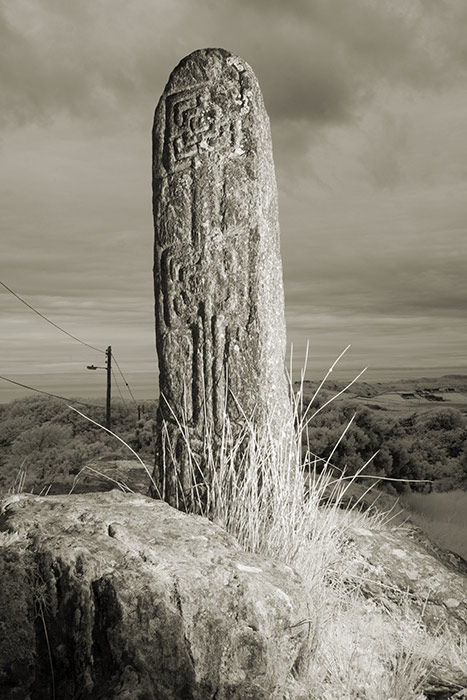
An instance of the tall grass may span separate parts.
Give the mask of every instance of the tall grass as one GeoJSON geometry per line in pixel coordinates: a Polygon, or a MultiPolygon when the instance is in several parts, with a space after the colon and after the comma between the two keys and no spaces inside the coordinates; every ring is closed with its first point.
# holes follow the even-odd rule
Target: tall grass
{"type": "Polygon", "coordinates": [[[27,474],[27,467],[26,463],[28,459],[25,457],[22,461],[15,478],[14,482],[7,492],[10,494],[18,494],[24,491],[27,474]]]}
{"type": "MultiPolygon", "coordinates": [[[[303,453],[302,438],[306,435],[313,418],[323,407],[316,408],[311,401],[305,408],[303,387],[304,377],[302,372],[302,383],[295,394],[290,381],[290,410],[279,418],[273,412],[260,429],[245,413],[241,433],[235,433],[225,411],[221,435],[213,436],[209,425],[205,426],[203,446],[192,449],[189,425],[183,420],[178,420],[174,409],[169,408],[185,443],[184,457],[191,473],[192,492],[186,495],[185,505],[221,524],[248,551],[262,554],[295,566],[312,586],[329,575],[329,570],[338,555],[346,529],[345,522],[355,522],[360,517],[356,511],[341,512],[342,501],[353,482],[367,468],[368,462],[355,476],[348,478],[341,470],[337,478],[335,467],[330,463],[331,455],[323,466],[309,450],[303,453]],[[332,503],[332,507],[322,508],[324,501],[332,503]]],[[[384,518],[375,511],[369,516],[373,527],[380,527],[384,518]]],[[[320,387],[344,353],[341,353],[328,372],[320,387]]],[[[170,453],[170,460],[176,463],[176,456],[170,453]]],[[[343,430],[343,436],[353,420],[343,430]]]]}

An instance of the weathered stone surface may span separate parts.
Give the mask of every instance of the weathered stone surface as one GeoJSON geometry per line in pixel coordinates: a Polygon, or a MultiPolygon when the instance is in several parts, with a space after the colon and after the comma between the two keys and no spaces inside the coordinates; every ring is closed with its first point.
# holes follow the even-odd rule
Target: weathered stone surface
{"type": "Polygon", "coordinates": [[[455,635],[467,635],[467,566],[464,560],[459,556],[441,549],[424,537],[419,529],[411,527],[404,530],[389,530],[375,531],[363,528],[351,528],[348,535],[356,550],[356,554],[353,564],[349,569],[350,578],[365,581],[363,588],[367,590],[369,596],[377,599],[383,590],[388,598],[388,591],[392,591],[395,605],[408,593],[412,606],[420,612],[420,618],[434,632],[446,627],[455,635]]]}
{"type": "Polygon", "coordinates": [[[175,479],[155,471],[165,499],[175,505],[188,496],[193,483],[187,465],[185,441],[176,423],[188,425],[191,448],[199,452],[207,431],[219,436],[226,416],[236,429],[252,416],[260,432],[267,422],[276,427],[288,406],[288,388],[284,370],[286,336],[279,236],[277,195],[269,123],[256,77],[246,62],[222,49],[204,49],[185,57],[172,73],[156,110],[153,135],[153,198],[155,233],[155,310],[160,379],[159,425],[165,420],[169,427],[159,446],[159,468],[164,454],[169,465],[178,462],[175,479]]]}
{"type": "Polygon", "coordinates": [[[5,700],[41,700],[47,698],[94,700],[281,700],[294,697],[295,678],[306,651],[308,624],[297,624],[311,615],[304,605],[305,596],[299,579],[290,568],[244,552],[221,528],[199,516],[182,514],[165,503],[141,496],[116,491],[83,495],[41,497],[25,495],[11,497],[3,504],[0,539],[0,696],[5,700]]]}

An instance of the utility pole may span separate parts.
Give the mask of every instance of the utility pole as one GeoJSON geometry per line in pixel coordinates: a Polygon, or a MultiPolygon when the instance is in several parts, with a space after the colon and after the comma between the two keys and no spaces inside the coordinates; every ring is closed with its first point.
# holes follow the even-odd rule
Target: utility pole
{"type": "Polygon", "coordinates": [[[111,359],[112,357],[111,346],[108,346],[106,352],[107,383],[106,402],[106,426],[109,431],[111,428],[111,359]]]}
{"type": "Polygon", "coordinates": [[[107,373],[106,405],[106,427],[109,431],[111,428],[111,361],[112,355],[111,346],[108,346],[105,352],[106,358],[106,367],[101,367],[93,365],[88,365],[86,369],[90,370],[105,369],[107,373]]]}

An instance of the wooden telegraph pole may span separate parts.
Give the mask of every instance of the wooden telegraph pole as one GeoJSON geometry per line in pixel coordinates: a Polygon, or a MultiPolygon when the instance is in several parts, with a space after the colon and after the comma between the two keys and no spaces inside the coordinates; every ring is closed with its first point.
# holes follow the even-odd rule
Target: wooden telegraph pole
{"type": "Polygon", "coordinates": [[[111,346],[108,346],[105,352],[106,360],[106,367],[101,367],[93,365],[88,365],[87,368],[89,370],[106,369],[107,375],[106,403],[106,427],[109,431],[111,428],[111,361],[112,355],[111,346]]]}
{"type": "Polygon", "coordinates": [[[107,381],[106,404],[106,426],[109,431],[111,428],[111,359],[112,357],[111,346],[108,346],[106,350],[106,359],[107,381]]]}

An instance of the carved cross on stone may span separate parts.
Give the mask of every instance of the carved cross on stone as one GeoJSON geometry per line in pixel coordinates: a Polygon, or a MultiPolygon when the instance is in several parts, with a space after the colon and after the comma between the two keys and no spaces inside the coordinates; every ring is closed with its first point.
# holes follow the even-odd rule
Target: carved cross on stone
{"type": "Polygon", "coordinates": [[[173,71],[156,109],[153,133],[153,203],[155,234],[155,260],[154,264],[156,335],[160,380],[155,478],[163,499],[182,509],[190,507],[193,483],[186,438],[198,460],[203,460],[203,446],[207,438],[217,442],[227,418],[236,436],[248,418],[259,432],[267,427],[277,431],[290,404],[284,366],[286,338],[277,197],[269,123],[258,82],[250,66],[241,59],[222,49],[203,49],[188,55],[173,71]]]}

